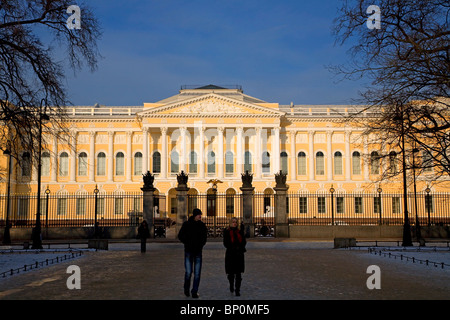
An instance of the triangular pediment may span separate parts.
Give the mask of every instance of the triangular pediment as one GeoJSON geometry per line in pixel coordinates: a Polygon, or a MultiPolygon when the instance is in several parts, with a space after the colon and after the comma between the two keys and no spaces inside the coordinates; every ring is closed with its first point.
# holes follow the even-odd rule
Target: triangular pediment
{"type": "Polygon", "coordinates": [[[219,95],[214,93],[210,93],[197,97],[182,101],[146,109],[139,113],[140,116],[145,117],[159,117],[163,116],[174,117],[194,117],[209,116],[225,117],[229,116],[233,117],[242,116],[281,116],[285,114],[277,109],[241,101],[219,95]]]}

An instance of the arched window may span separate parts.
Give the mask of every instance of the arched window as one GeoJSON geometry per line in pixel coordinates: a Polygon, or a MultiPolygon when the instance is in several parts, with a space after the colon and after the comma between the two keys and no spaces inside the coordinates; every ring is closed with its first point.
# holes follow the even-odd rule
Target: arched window
{"type": "Polygon", "coordinates": [[[342,153],[338,151],[337,150],[334,154],[334,174],[337,175],[342,175],[343,173],[343,164],[342,153]]]}
{"type": "Polygon", "coordinates": [[[247,172],[252,172],[252,156],[249,150],[244,153],[244,172],[249,171],[247,172]]]}
{"type": "Polygon", "coordinates": [[[87,155],[85,152],[81,152],[78,156],[78,175],[81,176],[86,176],[87,174],[87,155]]]}
{"type": "Polygon", "coordinates": [[[226,173],[229,174],[233,174],[234,172],[234,157],[232,152],[231,151],[227,151],[225,155],[225,165],[226,173]]]}
{"type": "Polygon", "coordinates": [[[280,167],[281,171],[285,174],[288,174],[288,154],[284,151],[280,153],[280,167]]]}
{"type": "Polygon", "coordinates": [[[24,152],[22,155],[22,176],[25,177],[30,177],[31,175],[31,157],[29,152],[24,152]]]}
{"type": "Polygon", "coordinates": [[[361,173],[361,157],[359,152],[358,151],[354,151],[352,155],[352,171],[354,175],[360,175],[361,173]]]}
{"type": "Polygon", "coordinates": [[[171,156],[171,173],[178,173],[179,169],[179,157],[178,152],[174,151],[172,151],[171,156]]]}
{"type": "Polygon", "coordinates": [[[106,156],[104,152],[100,152],[97,156],[97,175],[100,176],[104,176],[106,173],[106,156]]]}
{"type": "Polygon", "coordinates": [[[391,151],[389,154],[389,170],[391,174],[396,174],[398,172],[397,169],[397,161],[396,157],[397,155],[395,151],[391,151]]]}
{"type": "Polygon", "coordinates": [[[207,173],[210,174],[215,173],[215,153],[212,151],[210,151],[207,156],[207,166],[208,164],[207,173]]]}
{"type": "Polygon", "coordinates": [[[41,162],[41,175],[44,176],[49,176],[50,174],[50,153],[48,152],[44,152],[42,153],[41,162]]]}
{"type": "Polygon", "coordinates": [[[325,173],[324,167],[325,169],[324,160],[324,154],[320,151],[316,153],[316,175],[324,175],[325,173]]]}
{"type": "Polygon", "coordinates": [[[306,154],[303,152],[301,150],[298,154],[297,159],[298,157],[298,175],[306,175],[306,154]]]}
{"type": "Polygon", "coordinates": [[[197,174],[197,168],[198,167],[197,162],[197,155],[195,151],[191,151],[189,157],[189,173],[197,174]]]}
{"type": "Polygon", "coordinates": [[[424,172],[432,172],[433,170],[433,161],[432,157],[429,152],[425,151],[423,151],[422,154],[422,167],[424,172]]]}
{"type": "Polygon", "coordinates": [[[377,151],[373,151],[372,153],[371,151],[370,162],[371,170],[371,174],[379,174],[380,172],[380,157],[377,151]]]}
{"type": "Polygon", "coordinates": [[[116,155],[116,159],[115,174],[118,176],[124,175],[124,155],[122,152],[118,152],[116,155]]]}
{"type": "Polygon", "coordinates": [[[136,152],[134,156],[134,175],[141,175],[142,173],[142,163],[143,157],[141,152],[136,152]]]}
{"type": "Polygon", "coordinates": [[[59,175],[64,177],[68,175],[69,165],[69,157],[67,152],[63,152],[60,154],[59,169],[59,175]]]}
{"type": "MultiPolygon", "coordinates": [[[[161,173],[161,157],[160,153],[156,151],[153,155],[152,158],[152,163],[153,161],[152,167],[153,173],[161,173]]],[[[176,173],[178,171],[177,169],[176,173]]]]}
{"type": "Polygon", "coordinates": [[[262,173],[270,173],[270,156],[269,152],[265,151],[262,155],[262,173]]]}

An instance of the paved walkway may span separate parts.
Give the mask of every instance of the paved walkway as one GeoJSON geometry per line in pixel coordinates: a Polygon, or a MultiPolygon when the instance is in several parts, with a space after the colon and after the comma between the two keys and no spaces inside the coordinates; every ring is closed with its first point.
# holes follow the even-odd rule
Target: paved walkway
{"type": "MultiPolygon", "coordinates": [[[[355,299],[431,299],[446,300],[450,298],[450,270],[443,270],[420,265],[406,264],[370,254],[365,250],[333,249],[333,242],[280,241],[264,239],[248,241],[246,257],[246,270],[241,291],[241,297],[235,297],[229,292],[224,267],[224,249],[221,242],[208,242],[204,250],[202,275],[199,292],[200,298],[195,301],[228,300],[235,302],[246,300],[355,299]],[[368,290],[366,283],[369,276],[366,269],[371,265],[379,265],[381,272],[381,289],[368,290]]],[[[194,301],[183,294],[183,246],[179,243],[158,243],[148,243],[146,254],[140,254],[140,243],[122,244],[111,244],[108,251],[87,252],[81,257],[59,264],[0,279],[0,299],[39,300],[50,300],[145,299],[194,301]],[[81,289],[69,290],[65,284],[70,274],[66,273],[68,265],[78,265],[81,272],[81,289]]]]}

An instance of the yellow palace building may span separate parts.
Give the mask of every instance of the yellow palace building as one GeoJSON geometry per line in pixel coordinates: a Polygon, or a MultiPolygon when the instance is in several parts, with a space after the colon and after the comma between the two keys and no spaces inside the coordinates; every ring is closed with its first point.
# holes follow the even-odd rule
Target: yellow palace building
{"type": "MultiPolygon", "coordinates": [[[[361,192],[376,192],[381,172],[387,168],[385,161],[372,161],[365,155],[371,155],[373,159],[384,152],[360,136],[361,128],[349,126],[342,122],[343,116],[351,106],[339,105],[320,106],[288,105],[264,101],[244,93],[241,87],[223,87],[210,85],[202,87],[182,87],[178,94],[153,103],[145,103],[141,106],[106,106],[100,105],[67,107],[71,145],[54,137],[43,137],[42,168],[42,191],[48,188],[52,194],[92,192],[97,185],[101,193],[139,192],[143,184],[142,174],[150,170],[155,176],[155,186],[158,194],[174,195],[177,184],[176,174],[183,171],[189,175],[190,193],[206,194],[212,185],[206,182],[213,178],[221,180],[217,191],[221,193],[239,193],[242,185],[241,174],[247,170],[253,174],[253,184],[256,192],[272,193],[275,186],[274,174],[281,170],[287,173],[287,182],[290,192],[308,193],[327,192],[332,184],[336,192],[346,193],[361,192]]],[[[14,163],[11,178],[11,194],[33,193],[37,192],[37,169],[25,160],[23,167],[14,163]]],[[[383,190],[401,191],[401,177],[394,181],[382,182],[383,190]]],[[[432,171],[418,180],[418,192],[424,192],[432,175],[432,171]]],[[[0,193],[6,194],[7,175],[3,175],[3,180],[0,185],[0,193]]],[[[7,157],[3,155],[3,164],[7,163],[7,157]]],[[[28,156],[24,151],[23,158],[28,156]]]]}

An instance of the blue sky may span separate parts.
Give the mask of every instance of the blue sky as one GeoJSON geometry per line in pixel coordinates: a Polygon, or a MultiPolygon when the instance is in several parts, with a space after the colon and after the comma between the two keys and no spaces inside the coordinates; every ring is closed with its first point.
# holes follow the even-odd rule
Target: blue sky
{"type": "Polygon", "coordinates": [[[340,0],[305,1],[271,0],[189,0],[114,1],[108,0],[90,0],[89,4],[94,9],[101,25],[103,34],[98,44],[102,57],[94,74],[85,69],[74,76],[72,71],[67,73],[67,87],[70,101],[76,105],[93,105],[97,103],[108,105],[141,106],[145,102],[154,102],[176,94],[182,85],[241,85],[246,94],[271,102],[303,104],[349,104],[351,98],[355,98],[362,85],[351,81],[340,82],[326,69],[325,65],[345,63],[348,59],[347,47],[335,46],[331,28],[340,0]]]}

